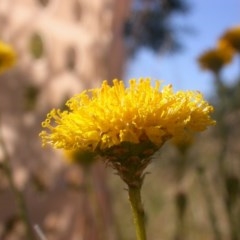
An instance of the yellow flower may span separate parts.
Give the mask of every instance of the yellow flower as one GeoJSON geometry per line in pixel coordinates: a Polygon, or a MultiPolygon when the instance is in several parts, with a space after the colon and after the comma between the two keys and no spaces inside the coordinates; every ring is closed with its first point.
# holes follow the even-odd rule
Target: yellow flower
{"type": "Polygon", "coordinates": [[[86,167],[87,166],[89,166],[95,162],[96,158],[95,159],[96,155],[92,151],[70,150],[65,150],[64,153],[66,158],[69,163],[74,163],[79,164],[86,167]]]}
{"type": "Polygon", "coordinates": [[[14,51],[11,46],[0,41],[0,74],[4,72],[10,68],[15,64],[16,60],[16,55],[14,51]]]}
{"type": "Polygon", "coordinates": [[[185,154],[187,151],[192,145],[194,141],[194,135],[193,133],[185,132],[181,135],[177,136],[171,139],[173,140],[171,141],[173,145],[177,148],[180,153],[185,154]]]}
{"type": "Polygon", "coordinates": [[[189,91],[179,91],[174,93],[171,85],[165,86],[160,91],[160,82],[156,81],[155,86],[152,86],[150,79],[141,79],[138,81],[132,79],[129,88],[125,88],[123,81],[113,80],[113,86],[108,85],[107,81],[103,82],[100,88],[85,91],[71,98],[66,104],[69,110],[62,111],[53,109],[47,116],[46,120],[41,125],[48,130],[40,132],[43,145],[49,144],[58,149],[88,153],[92,152],[104,157],[104,161],[110,164],[118,173],[125,182],[130,186],[141,186],[144,175],[143,172],[150,161],[151,156],[170,138],[179,137],[189,132],[199,132],[205,130],[208,126],[216,124],[215,121],[211,119],[210,114],[214,108],[207,103],[199,92],[189,91]]]}
{"type": "Polygon", "coordinates": [[[232,59],[233,55],[233,52],[231,48],[223,47],[224,46],[215,49],[211,49],[202,54],[198,59],[198,61],[202,69],[206,69],[215,72],[213,73],[218,73],[222,68],[225,65],[230,63],[232,59]]]}
{"type": "Polygon", "coordinates": [[[240,53],[240,26],[236,26],[238,27],[234,27],[225,32],[221,38],[220,38],[219,43],[220,47],[222,45],[227,45],[233,49],[237,52],[240,53]]]}
{"type": "Polygon", "coordinates": [[[123,81],[113,80],[113,86],[109,86],[105,80],[99,89],[93,89],[79,94],[70,99],[66,104],[69,109],[68,111],[53,110],[48,114],[47,118],[42,124],[43,127],[48,129],[48,131],[42,131],[40,135],[42,138],[43,145],[49,144],[56,148],[62,148],[68,150],[94,151],[107,149],[125,142],[137,144],[141,142],[150,142],[157,146],[161,146],[167,139],[176,136],[186,130],[196,131],[196,132],[205,130],[210,125],[216,123],[210,118],[209,114],[213,111],[213,107],[207,103],[199,92],[188,91],[186,92],[181,91],[174,93],[170,85],[163,87],[162,91],[159,91],[160,85],[158,80],[153,88],[150,79],[142,79],[138,82],[135,80],[130,80],[130,88],[125,88],[123,81]]]}

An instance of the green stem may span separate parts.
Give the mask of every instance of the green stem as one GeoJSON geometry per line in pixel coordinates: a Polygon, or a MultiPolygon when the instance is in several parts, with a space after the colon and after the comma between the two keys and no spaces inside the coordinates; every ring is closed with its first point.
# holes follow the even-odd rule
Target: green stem
{"type": "Polygon", "coordinates": [[[145,220],[145,218],[144,211],[141,199],[141,186],[138,187],[129,185],[128,187],[129,199],[132,209],[133,214],[133,218],[135,226],[137,240],[146,240],[145,220]]]}
{"type": "Polygon", "coordinates": [[[205,199],[207,207],[208,215],[209,215],[210,223],[211,223],[214,235],[214,239],[216,240],[220,240],[222,239],[220,230],[219,229],[217,222],[217,219],[214,210],[214,204],[212,196],[209,190],[207,181],[204,175],[204,173],[205,169],[203,167],[199,167],[197,170],[198,175],[199,177],[199,181],[201,185],[202,189],[205,199]]]}
{"type": "Polygon", "coordinates": [[[6,176],[9,183],[11,189],[14,195],[17,206],[18,212],[19,215],[21,220],[25,226],[26,228],[26,232],[27,240],[35,240],[34,235],[33,233],[31,224],[27,213],[27,209],[23,194],[17,187],[15,184],[13,177],[12,169],[10,163],[10,158],[6,148],[5,143],[3,140],[3,137],[0,131],[0,144],[2,148],[4,156],[3,159],[2,164],[2,168],[6,176]]]}

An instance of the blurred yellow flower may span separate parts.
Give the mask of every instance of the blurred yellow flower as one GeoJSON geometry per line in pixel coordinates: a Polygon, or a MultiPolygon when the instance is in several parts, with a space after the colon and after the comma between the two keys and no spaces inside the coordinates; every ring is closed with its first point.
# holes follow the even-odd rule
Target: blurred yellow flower
{"type": "Polygon", "coordinates": [[[186,131],[197,132],[205,130],[209,126],[215,124],[215,121],[211,119],[210,114],[214,108],[208,104],[199,92],[189,91],[179,91],[174,93],[171,85],[166,86],[160,91],[160,82],[156,80],[155,87],[151,86],[151,79],[141,79],[140,81],[130,80],[130,88],[125,88],[123,81],[113,80],[113,86],[108,85],[107,81],[103,82],[100,88],[89,90],[79,94],[70,99],[66,104],[69,109],[68,111],[63,111],[54,109],[48,114],[46,119],[42,124],[43,128],[49,129],[40,133],[43,145],[49,144],[56,148],[61,148],[67,150],[93,151],[104,151],[114,146],[117,146],[123,143],[131,143],[137,145],[141,143],[150,143],[159,148],[166,140],[179,135],[186,131]]]}
{"type": "Polygon", "coordinates": [[[234,27],[226,31],[220,39],[219,41],[219,45],[227,45],[237,52],[240,53],[240,26],[236,26],[238,27],[234,27]]]}
{"type": "Polygon", "coordinates": [[[182,135],[175,136],[171,141],[173,145],[177,148],[180,153],[185,154],[189,148],[193,145],[194,139],[194,134],[190,133],[188,133],[184,131],[182,135]]]}
{"type": "Polygon", "coordinates": [[[95,156],[94,152],[90,151],[72,150],[66,150],[65,149],[64,154],[67,160],[67,162],[72,163],[80,164],[82,166],[89,166],[94,162],[96,161],[96,154],[95,156]]]}
{"type": "Polygon", "coordinates": [[[221,70],[223,66],[231,62],[233,56],[233,52],[231,48],[225,47],[223,46],[215,49],[211,49],[205,52],[198,58],[198,62],[202,69],[206,69],[211,71],[215,73],[217,73],[221,70]]]}
{"type": "Polygon", "coordinates": [[[16,54],[10,45],[7,44],[0,41],[0,74],[4,72],[10,68],[15,64],[16,60],[16,54]]]}

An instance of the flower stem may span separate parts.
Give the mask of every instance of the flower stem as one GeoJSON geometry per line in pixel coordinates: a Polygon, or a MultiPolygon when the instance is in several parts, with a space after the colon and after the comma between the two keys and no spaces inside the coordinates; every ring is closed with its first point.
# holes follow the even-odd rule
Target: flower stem
{"type": "Polygon", "coordinates": [[[22,191],[19,190],[16,185],[13,178],[13,174],[12,169],[10,163],[10,157],[7,150],[1,131],[0,132],[0,145],[3,151],[3,157],[2,166],[1,166],[5,174],[15,198],[16,203],[19,216],[21,220],[25,226],[26,230],[26,236],[28,240],[34,240],[35,238],[33,233],[31,224],[29,218],[26,204],[22,191]]]}
{"type": "Polygon", "coordinates": [[[146,240],[145,220],[144,210],[143,207],[141,199],[141,186],[137,187],[128,185],[129,200],[131,205],[133,214],[133,218],[135,226],[137,240],[146,240]]]}

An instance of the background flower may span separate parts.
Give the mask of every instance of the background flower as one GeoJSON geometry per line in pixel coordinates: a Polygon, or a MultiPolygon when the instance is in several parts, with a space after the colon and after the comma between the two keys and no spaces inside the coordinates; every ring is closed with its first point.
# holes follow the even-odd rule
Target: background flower
{"type": "Polygon", "coordinates": [[[0,41],[0,74],[2,73],[13,66],[15,64],[16,60],[16,54],[10,45],[7,44],[0,41]]]}
{"type": "Polygon", "coordinates": [[[220,48],[212,49],[211,49],[205,52],[198,58],[198,62],[200,65],[202,69],[206,69],[212,71],[216,73],[220,71],[224,65],[225,65],[231,62],[233,54],[231,48],[223,47],[218,47],[220,48]]]}
{"type": "Polygon", "coordinates": [[[238,27],[234,27],[226,31],[220,39],[219,42],[220,44],[224,44],[229,45],[229,47],[233,48],[236,52],[240,53],[240,26],[236,26],[238,27]]]}

